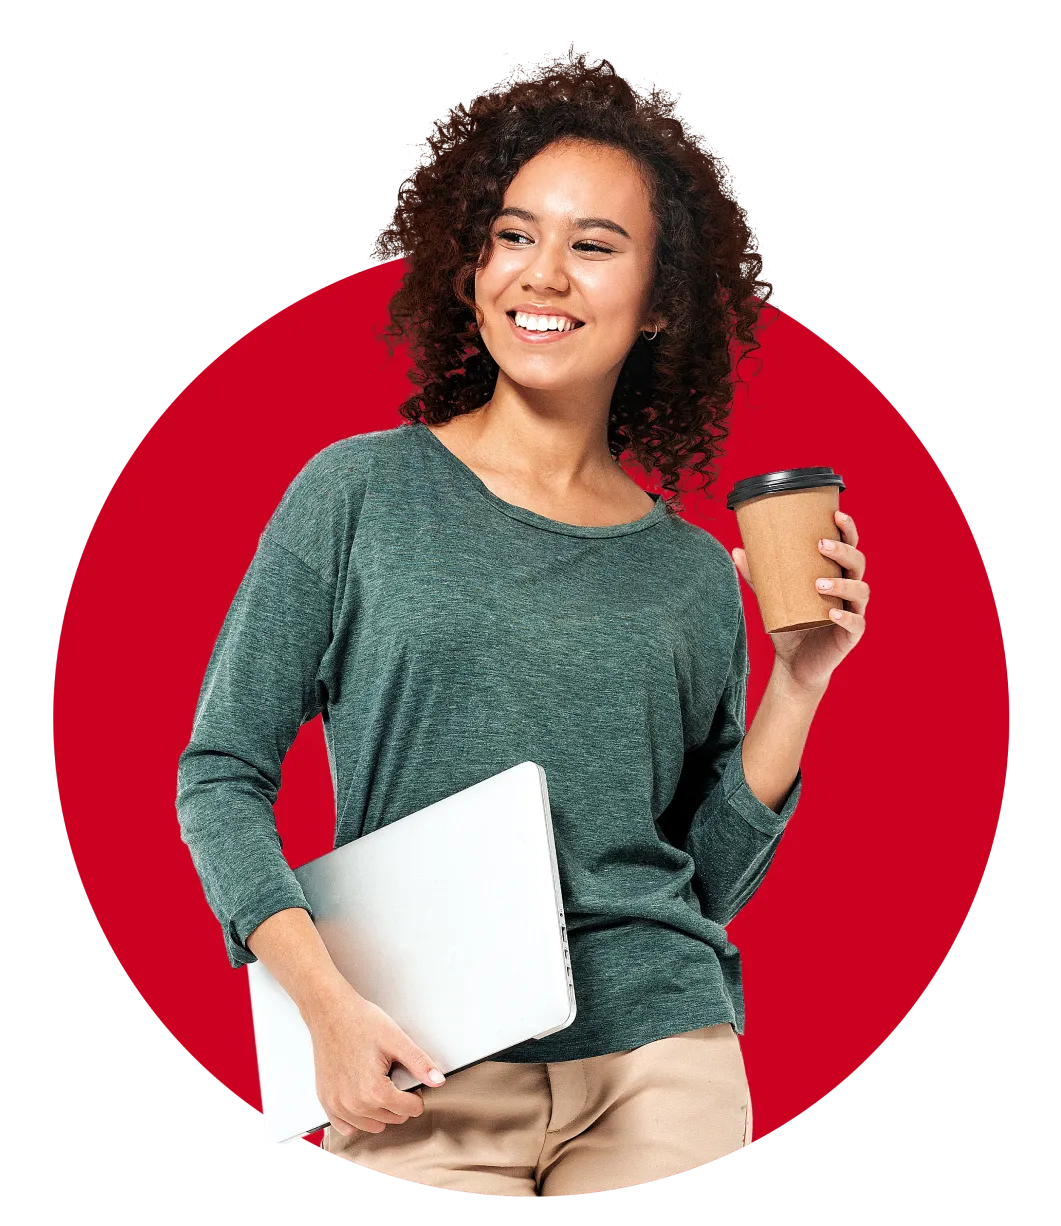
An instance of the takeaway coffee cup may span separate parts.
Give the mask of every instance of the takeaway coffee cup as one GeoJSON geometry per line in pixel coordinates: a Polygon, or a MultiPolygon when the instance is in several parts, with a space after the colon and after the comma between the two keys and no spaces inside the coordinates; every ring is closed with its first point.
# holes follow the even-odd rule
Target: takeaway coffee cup
{"type": "Polygon", "coordinates": [[[841,539],[834,517],[844,485],[841,476],[826,466],[781,470],[738,480],[727,499],[727,508],[736,511],[742,542],[766,632],[792,631],[833,624],[828,610],[843,607],[843,599],[818,592],[815,585],[817,578],[843,575],[840,565],[823,554],[816,543],[823,538],[841,539]]]}

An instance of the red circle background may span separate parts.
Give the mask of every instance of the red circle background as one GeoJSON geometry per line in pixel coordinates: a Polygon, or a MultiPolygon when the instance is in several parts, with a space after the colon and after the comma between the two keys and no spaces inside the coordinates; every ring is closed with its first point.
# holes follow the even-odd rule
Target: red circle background
{"type": "MultiPolygon", "coordinates": [[[[741,539],[723,496],[738,477],[783,468],[830,464],[845,480],[841,505],[856,521],[872,591],[865,639],[837,670],[817,714],[803,758],[804,791],[766,879],[728,931],[742,952],[748,1013],[743,1046],[759,1138],[804,1110],[850,1074],[898,1024],[936,973],[968,912],[992,845],[1004,785],[1008,736],[1008,697],[1003,643],[989,583],[972,534],[944,478],[904,419],[852,365],[805,327],[771,308],[758,353],[744,363],[714,497],[686,492],[684,514],[732,549],[741,539]]],[[[404,267],[396,260],[337,282],[279,312],[223,353],[170,405],[122,470],[89,536],[69,595],[58,653],[54,713],[56,768],[68,835],[86,892],[115,954],[150,1006],[179,1041],[225,1085],[260,1110],[246,973],[232,969],[176,821],[176,759],[189,740],[195,703],[213,642],[266,521],[305,460],[336,439],[399,424],[397,405],[410,393],[403,350],[390,359],[378,338],[404,267]]],[[[335,811],[320,718],[303,727],[285,762],[276,820],[292,867],[331,849],[335,811]]],[[[771,650],[753,594],[743,585],[750,637],[749,721],[770,673],[771,650]]]]}

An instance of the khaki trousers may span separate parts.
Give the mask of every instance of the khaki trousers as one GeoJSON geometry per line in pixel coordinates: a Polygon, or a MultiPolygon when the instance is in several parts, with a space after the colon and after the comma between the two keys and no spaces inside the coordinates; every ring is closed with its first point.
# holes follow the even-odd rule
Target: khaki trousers
{"type": "Polygon", "coordinates": [[[324,1131],[324,1150],[385,1174],[442,1188],[493,1195],[571,1195],[637,1185],[701,1166],[751,1142],[751,1102],[739,1037],[730,1023],[721,1023],[671,1036],[633,1049],[580,1060],[545,1063],[510,1063],[486,1060],[452,1073],[442,1087],[423,1086],[424,1113],[375,1133],[359,1131],[348,1139],[329,1125],[324,1131]]]}

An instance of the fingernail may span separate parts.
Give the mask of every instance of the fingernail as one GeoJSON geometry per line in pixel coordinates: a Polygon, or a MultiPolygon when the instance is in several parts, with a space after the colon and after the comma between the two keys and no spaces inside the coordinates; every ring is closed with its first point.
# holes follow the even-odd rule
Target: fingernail
{"type": "Polygon", "coordinates": [[[842,615],[842,610],[837,609],[833,608],[834,609],[830,609],[830,616],[835,620],[839,620],[842,615]]]}
{"type": "Polygon", "coordinates": [[[817,582],[817,588],[825,590],[833,588],[833,581],[829,579],[819,579],[817,582]]]}
{"type": "Polygon", "coordinates": [[[835,542],[830,539],[823,539],[820,543],[823,548],[828,551],[832,551],[835,547],[835,542]]]}
{"type": "Polygon", "coordinates": [[[846,521],[850,518],[846,513],[842,512],[838,512],[838,515],[841,520],[846,521]]]}
{"type": "Polygon", "coordinates": [[[437,1068],[431,1068],[428,1073],[428,1080],[433,1084],[437,1085],[442,1083],[445,1079],[443,1074],[437,1068]]]}

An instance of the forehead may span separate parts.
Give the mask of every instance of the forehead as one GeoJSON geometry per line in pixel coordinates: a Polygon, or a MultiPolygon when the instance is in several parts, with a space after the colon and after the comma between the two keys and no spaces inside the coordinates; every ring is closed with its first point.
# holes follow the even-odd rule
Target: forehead
{"type": "Polygon", "coordinates": [[[562,223],[577,217],[605,217],[620,223],[634,237],[653,228],[649,187],[638,163],[623,150],[585,141],[563,141],[551,145],[528,161],[515,176],[504,195],[503,205],[521,207],[536,214],[544,221],[562,223]]]}

